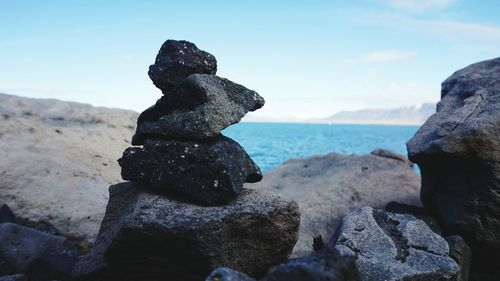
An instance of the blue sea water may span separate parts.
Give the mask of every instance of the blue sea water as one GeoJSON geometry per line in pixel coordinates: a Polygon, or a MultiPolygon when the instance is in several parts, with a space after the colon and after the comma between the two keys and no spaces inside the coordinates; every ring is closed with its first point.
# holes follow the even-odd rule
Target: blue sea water
{"type": "Polygon", "coordinates": [[[405,143],[417,132],[418,126],[363,125],[323,124],[272,123],[248,123],[244,122],[231,126],[223,131],[224,134],[240,143],[264,172],[276,167],[291,158],[306,157],[313,155],[322,155],[332,152],[338,152],[344,154],[367,154],[376,148],[384,148],[407,156],[405,143]]]}

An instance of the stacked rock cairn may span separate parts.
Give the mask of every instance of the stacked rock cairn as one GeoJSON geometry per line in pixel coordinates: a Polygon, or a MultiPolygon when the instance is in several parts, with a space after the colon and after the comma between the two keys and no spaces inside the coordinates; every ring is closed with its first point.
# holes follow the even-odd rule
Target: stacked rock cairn
{"type": "Polygon", "coordinates": [[[239,194],[245,182],[259,182],[262,178],[261,171],[240,145],[231,139],[223,136],[221,130],[239,121],[249,111],[257,110],[264,105],[264,99],[255,92],[223,78],[216,76],[217,64],[215,56],[200,50],[191,42],[168,40],[161,48],[154,64],[150,66],[149,75],[155,85],[162,90],[163,95],[157,103],[139,115],[137,130],[132,140],[132,145],[140,145],[144,147],[129,147],[118,162],[122,168],[122,177],[126,180],[146,183],[164,192],[174,194],[203,205],[219,205],[227,203],[239,194]]]}
{"type": "Polygon", "coordinates": [[[264,99],[257,93],[229,80],[216,76],[217,64],[214,56],[197,48],[195,44],[185,41],[167,40],[162,46],[148,74],[154,83],[164,94],[154,105],[143,112],[138,119],[136,132],[132,139],[133,146],[126,149],[118,161],[122,169],[122,179],[131,181],[110,186],[110,198],[97,240],[91,252],[78,263],[73,273],[75,278],[83,280],[203,280],[211,270],[221,266],[231,267],[255,277],[263,276],[271,266],[278,264],[287,258],[297,240],[300,217],[297,204],[274,196],[243,188],[244,182],[256,182],[262,179],[261,171],[241,146],[233,140],[222,135],[221,131],[232,124],[238,123],[247,112],[256,110],[264,106],[264,99]]]}

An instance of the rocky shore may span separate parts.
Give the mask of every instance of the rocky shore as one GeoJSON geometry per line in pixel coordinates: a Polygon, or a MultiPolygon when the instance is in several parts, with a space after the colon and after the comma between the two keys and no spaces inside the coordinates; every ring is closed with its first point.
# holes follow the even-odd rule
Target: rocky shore
{"type": "Polygon", "coordinates": [[[459,70],[444,82],[437,110],[407,144],[409,159],[381,148],[363,156],[335,154],[290,160],[264,175],[238,142],[220,134],[223,129],[240,121],[243,116],[264,106],[264,100],[258,93],[217,75],[217,62],[214,56],[187,41],[166,40],[147,74],[163,94],[156,103],[141,114],[54,101],[32,100],[0,94],[1,108],[0,148],[7,153],[0,161],[0,281],[13,280],[152,280],[262,281],[301,280],[399,280],[403,281],[452,280],[499,280],[500,216],[500,59],[481,62],[459,70]],[[421,177],[414,172],[413,163],[419,165],[421,177]],[[121,171],[123,182],[112,173],[121,171]]]}

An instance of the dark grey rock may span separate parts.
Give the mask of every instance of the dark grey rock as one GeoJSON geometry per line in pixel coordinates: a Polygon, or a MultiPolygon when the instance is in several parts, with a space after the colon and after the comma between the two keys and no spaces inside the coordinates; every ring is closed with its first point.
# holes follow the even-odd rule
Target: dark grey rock
{"type": "Polygon", "coordinates": [[[253,190],[244,189],[238,197],[227,206],[217,207],[204,207],[170,199],[155,193],[149,189],[136,183],[129,182],[110,186],[110,199],[97,241],[91,253],[80,261],[75,268],[74,277],[86,280],[166,280],[203,280],[214,269],[220,267],[229,267],[254,277],[259,277],[265,274],[268,268],[285,260],[290,253],[297,239],[300,215],[296,202],[285,201],[276,196],[263,194],[253,190]]]}
{"type": "Polygon", "coordinates": [[[193,74],[176,87],[160,98],[155,105],[143,112],[138,119],[138,126],[132,141],[132,145],[141,145],[147,139],[153,136],[157,138],[191,138],[201,139],[218,136],[223,129],[234,123],[238,123],[247,112],[256,110],[264,106],[264,99],[257,93],[227,79],[218,77],[213,75],[193,74]]]}
{"type": "Polygon", "coordinates": [[[438,105],[436,114],[430,117],[407,144],[410,160],[419,165],[422,177],[421,199],[426,209],[430,210],[440,222],[446,234],[456,234],[463,237],[472,250],[473,267],[477,266],[483,269],[495,269],[500,268],[500,199],[500,58],[471,65],[456,72],[442,84],[441,100],[438,105]]]}
{"type": "Polygon", "coordinates": [[[443,232],[441,227],[438,222],[429,212],[429,211],[422,207],[400,203],[399,202],[391,201],[385,205],[385,210],[389,212],[401,214],[408,214],[412,215],[421,220],[425,222],[430,229],[434,232],[442,236],[443,232]]]}
{"type": "Polygon", "coordinates": [[[118,161],[122,169],[122,179],[147,183],[161,191],[177,194],[204,205],[218,205],[225,204],[233,199],[241,192],[244,182],[257,182],[263,178],[260,170],[240,145],[228,137],[219,137],[197,141],[155,140],[147,140],[142,147],[131,147],[125,150],[123,156],[118,161]]]}
{"type": "Polygon", "coordinates": [[[224,267],[220,267],[215,270],[207,277],[205,281],[257,281],[247,275],[229,268],[224,267]]]}
{"type": "Polygon", "coordinates": [[[15,222],[16,218],[14,214],[7,204],[2,204],[0,208],[0,223],[11,222],[15,222]]]}
{"type": "Polygon", "coordinates": [[[149,71],[148,73],[155,86],[165,92],[171,89],[177,85],[191,74],[215,74],[217,70],[217,62],[214,56],[205,51],[198,49],[196,45],[187,41],[167,40],[160,49],[154,64],[149,67],[149,71]]]}
{"type": "Polygon", "coordinates": [[[449,247],[445,239],[433,232],[429,228],[424,222],[410,215],[396,214],[390,213],[380,210],[375,210],[369,207],[364,207],[345,216],[338,231],[336,241],[332,240],[328,244],[335,242],[335,248],[345,257],[353,257],[360,276],[360,281],[384,280],[403,281],[417,281],[456,280],[459,270],[457,263],[449,255],[449,247]]]}
{"type": "Polygon", "coordinates": [[[16,274],[14,275],[1,276],[0,278],[0,281],[28,281],[28,280],[24,274],[16,274]]]}
{"type": "Polygon", "coordinates": [[[0,224],[0,248],[1,258],[9,267],[11,271],[9,274],[20,273],[26,273],[31,281],[43,280],[68,279],[71,275],[72,269],[78,258],[79,253],[75,246],[65,238],[60,236],[54,236],[41,232],[37,230],[10,223],[0,224]]]}
{"type": "Polygon", "coordinates": [[[459,266],[460,270],[458,276],[456,280],[459,281],[469,281],[469,274],[471,262],[471,251],[469,247],[466,243],[459,235],[455,235],[445,237],[450,249],[449,255],[456,261],[459,266]]]}
{"type": "Polygon", "coordinates": [[[285,263],[279,266],[274,270],[265,276],[261,281],[345,281],[355,281],[359,280],[354,261],[351,257],[342,257],[336,249],[332,247],[326,247],[321,250],[314,252],[307,257],[292,259],[285,263]]]}

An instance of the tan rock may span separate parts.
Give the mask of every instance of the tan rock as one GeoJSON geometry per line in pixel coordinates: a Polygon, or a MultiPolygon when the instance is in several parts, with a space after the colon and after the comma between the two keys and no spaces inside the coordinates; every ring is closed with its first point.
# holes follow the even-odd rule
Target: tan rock
{"type": "Polygon", "coordinates": [[[138,114],[132,111],[94,107],[89,105],[46,99],[34,99],[0,94],[0,200],[6,202],[17,215],[37,221],[46,221],[51,223],[67,236],[77,238],[84,247],[94,240],[104,213],[108,197],[108,186],[121,181],[119,167],[116,160],[128,145],[135,128],[135,121],[138,114]]]}

